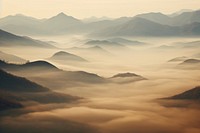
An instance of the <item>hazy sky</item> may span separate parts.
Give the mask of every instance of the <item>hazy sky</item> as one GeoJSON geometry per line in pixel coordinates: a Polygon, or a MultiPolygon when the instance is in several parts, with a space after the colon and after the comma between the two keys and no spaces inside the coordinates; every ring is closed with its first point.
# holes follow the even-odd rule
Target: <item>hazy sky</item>
{"type": "Polygon", "coordinates": [[[199,9],[200,1],[200,0],[0,0],[0,13],[1,17],[8,15],[20,13],[27,15],[33,16],[39,18],[49,17],[54,15],[60,12],[63,12],[69,15],[79,18],[83,18],[93,16],[98,16],[96,17],[105,16],[113,17],[128,16],[132,16],[139,13],[150,12],[156,12],[171,13],[178,10],[183,9],[199,9]]]}

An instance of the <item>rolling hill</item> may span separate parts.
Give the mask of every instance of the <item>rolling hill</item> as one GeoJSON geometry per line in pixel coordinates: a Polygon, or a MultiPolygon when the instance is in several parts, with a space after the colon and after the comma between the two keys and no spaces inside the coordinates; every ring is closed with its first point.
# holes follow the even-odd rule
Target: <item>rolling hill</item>
{"type": "Polygon", "coordinates": [[[58,61],[66,61],[64,62],[70,61],[83,62],[87,62],[87,60],[81,57],[64,51],[60,51],[56,53],[51,57],[50,56],[49,60],[58,61]]]}
{"type": "Polygon", "coordinates": [[[126,73],[120,73],[115,75],[110,78],[109,78],[112,82],[121,83],[129,83],[143,80],[147,80],[147,79],[141,76],[134,73],[128,73],[130,72],[126,73]]]}
{"type": "Polygon", "coordinates": [[[25,71],[29,70],[32,71],[30,70],[35,71],[50,71],[50,70],[54,71],[59,70],[56,66],[53,65],[48,62],[44,61],[40,61],[28,62],[24,64],[20,64],[8,63],[4,61],[0,61],[0,68],[3,69],[10,71],[25,71]]]}

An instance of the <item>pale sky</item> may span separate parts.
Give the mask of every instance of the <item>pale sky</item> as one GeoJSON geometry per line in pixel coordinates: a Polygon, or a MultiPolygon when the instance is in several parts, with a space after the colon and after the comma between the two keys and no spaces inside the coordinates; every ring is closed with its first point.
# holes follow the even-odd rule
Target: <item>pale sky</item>
{"type": "Polygon", "coordinates": [[[86,18],[92,16],[98,16],[96,17],[106,16],[110,17],[115,18],[123,16],[133,16],[140,13],[151,12],[162,12],[168,14],[177,11],[181,9],[200,9],[200,0],[0,0],[0,17],[5,17],[3,16],[18,14],[18,13],[39,18],[47,18],[55,15],[61,12],[63,12],[67,14],[68,15],[73,16],[77,18],[86,18]]]}

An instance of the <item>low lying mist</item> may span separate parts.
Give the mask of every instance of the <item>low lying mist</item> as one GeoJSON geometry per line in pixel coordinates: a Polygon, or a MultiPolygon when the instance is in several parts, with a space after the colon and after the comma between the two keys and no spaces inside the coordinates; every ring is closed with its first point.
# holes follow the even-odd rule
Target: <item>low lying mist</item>
{"type": "MultiPolygon", "coordinates": [[[[74,37],[51,37],[52,41],[58,42],[55,45],[61,49],[56,49],[22,48],[18,49],[13,47],[2,47],[2,51],[16,55],[30,61],[43,60],[48,61],[63,71],[59,72],[49,71],[36,71],[33,69],[17,71],[9,71],[12,73],[26,78],[51,89],[51,90],[76,96],[83,97],[80,102],[68,104],[41,104],[37,103],[33,104],[29,104],[24,108],[19,110],[19,115],[6,115],[1,117],[0,122],[0,132],[5,133],[24,133],[28,131],[31,133],[46,132],[53,133],[57,132],[62,133],[66,132],[75,133],[200,133],[200,116],[199,103],[191,104],[191,106],[179,106],[183,104],[177,101],[167,102],[160,102],[159,99],[175,95],[183,92],[199,85],[200,73],[198,67],[188,69],[184,69],[186,66],[178,67],[184,61],[172,62],[168,62],[173,58],[185,56],[190,59],[199,53],[199,47],[195,47],[185,48],[175,45],[176,42],[188,42],[198,40],[194,38],[144,38],[126,38],[128,39],[141,41],[147,43],[143,46],[123,45],[127,48],[123,50],[117,49],[113,50],[104,48],[109,54],[100,54],[96,51],[88,52],[84,44],[90,39],[82,36],[76,36],[74,37]],[[57,62],[48,60],[52,55],[62,50],[79,56],[89,61],[84,63],[65,60],[57,62]],[[110,82],[110,79],[115,74],[130,72],[140,75],[147,80],[134,81],[121,84],[120,82],[110,82]],[[109,82],[93,82],[94,78],[79,77],[77,78],[73,77],[74,71],[84,71],[90,73],[97,74],[98,78],[109,82]],[[73,47],[79,47],[79,50],[68,50],[73,47]],[[62,72],[64,71],[68,74],[62,72]]],[[[48,41],[48,36],[42,39],[48,41]]],[[[92,75],[87,74],[88,77],[92,75]]]]}

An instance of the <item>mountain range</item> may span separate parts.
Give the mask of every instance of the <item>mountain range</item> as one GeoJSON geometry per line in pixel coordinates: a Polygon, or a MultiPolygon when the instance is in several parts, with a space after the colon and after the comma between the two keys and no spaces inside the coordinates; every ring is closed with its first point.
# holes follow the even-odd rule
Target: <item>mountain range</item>
{"type": "Polygon", "coordinates": [[[47,19],[37,19],[30,17],[21,15],[9,16],[0,19],[0,28],[7,31],[15,34],[36,35],[47,35],[54,34],[52,35],[58,34],[56,35],[63,34],[72,34],[81,33],[98,36],[157,36],[200,36],[200,9],[195,11],[184,11],[180,12],[175,15],[167,15],[160,13],[149,13],[141,14],[131,17],[123,17],[115,19],[102,19],[91,22],[85,22],[76,18],[67,15],[63,13],[60,13],[57,15],[47,19]]]}
{"type": "Polygon", "coordinates": [[[80,83],[86,83],[93,84],[102,83],[106,83],[109,81],[108,80],[95,74],[82,71],[65,71],[58,68],[52,64],[46,61],[40,61],[28,62],[24,64],[17,64],[7,63],[3,61],[0,61],[0,69],[16,74],[19,76],[23,76],[22,75],[34,81],[35,82],[42,84],[50,88],[53,86],[62,87],[61,81],[65,81],[64,84],[69,85],[80,83]],[[56,80],[55,78],[56,76],[56,80]]]}
{"type": "Polygon", "coordinates": [[[200,22],[200,17],[199,19],[200,14],[200,10],[196,10],[198,11],[191,11],[181,12],[181,13],[174,16],[170,16],[160,13],[150,13],[140,14],[135,17],[138,17],[143,18],[157,23],[165,25],[178,26],[182,26],[188,24],[194,23],[196,22],[200,22]]]}
{"type": "Polygon", "coordinates": [[[19,76],[23,76],[35,82],[48,87],[48,88],[52,88],[53,85],[55,88],[70,87],[76,86],[80,84],[95,84],[116,83],[122,82],[125,83],[133,82],[137,81],[144,80],[147,78],[142,77],[142,76],[131,73],[125,73],[116,75],[111,78],[105,78],[93,73],[89,73],[84,71],[65,71],[58,68],[52,64],[48,62],[44,61],[40,61],[28,62],[24,64],[15,64],[7,63],[3,61],[0,61],[0,69],[10,72],[19,76]]]}

